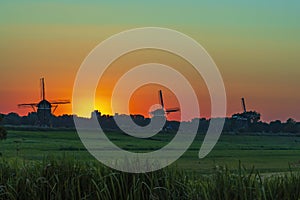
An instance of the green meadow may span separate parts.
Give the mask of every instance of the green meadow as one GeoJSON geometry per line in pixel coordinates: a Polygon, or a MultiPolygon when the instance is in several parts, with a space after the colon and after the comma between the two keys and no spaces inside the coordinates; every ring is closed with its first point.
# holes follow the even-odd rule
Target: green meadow
{"type": "MultiPolygon", "coordinates": [[[[278,135],[221,135],[217,144],[209,155],[203,159],[198,159],[198,153],[204,137],[204,135],[199,134],[194,141],[186,153],[181,156],[182,157],[170,166],[178,168],[183,170],[205,174],[209,173],[217,166],[225,166],[229,168],[237,168],[239,161],[246,167],[250,168],[254,167],[261,172],[265,173],[272,172],[283,172],[287,171],[291,168],[297,169],[300,165],[300,137],[288,135],[284,136],[284,134],[278,135]]],[[[4,159],[18,159],[26,161],[35,161],[41,160],[48,156],[66,156],[85,161],[90,161],[95,160],[87,151],[84,147],[75,131],[8,131],[8,136],[6,140],[0,141],[0,151],[4,159]]],[[[168,133],[160,133],[153,137],[146,139],[138,139],[124,134],[113,132],[108,132],[107,135],[115,144],[126,150],[134,152],[148,152],[159,149],[172,140],[174,134],[168,133]]]]}

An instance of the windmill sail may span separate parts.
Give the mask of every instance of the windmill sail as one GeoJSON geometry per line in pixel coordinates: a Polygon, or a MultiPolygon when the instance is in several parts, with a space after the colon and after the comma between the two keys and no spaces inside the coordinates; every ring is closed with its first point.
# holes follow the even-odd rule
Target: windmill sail
{"type": "Polygon", "coordinates": [[[168,114],[173,112],[177,112],[181,110],[177,107],[176,108],[172,108],[166,109],[166,113],[168,114]]]}
{"type": "Polygon", "coordinates": [[[177,108],[173,108],[165,109],[164,104],[162,90],[159,90],[159,103],[160,103],[162,108],[161,109],[157,109],[149,113],[153,116],[160,117],[165,117],[166,114],[172,113],[180,111],[180,108],[176,107],[177,108]]]}
{"type": "Polygon", "coordinates": [[[164,103],[162,94],[162,90],[159,90],[159,97],[160,103],[163,109],[164,109],[164,103]]]}
{"type": "Polygon", "coordinates": [[[41,78],[40,81],[40,85],[41,89],[40,87],[41,93],[41,100],[45,100],[45,89],[44,78],[41,78]]]}

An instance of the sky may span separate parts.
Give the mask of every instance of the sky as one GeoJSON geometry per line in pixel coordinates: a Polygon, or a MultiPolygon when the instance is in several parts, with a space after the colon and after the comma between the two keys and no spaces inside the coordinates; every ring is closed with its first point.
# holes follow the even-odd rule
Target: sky
{"type": "MultiPolygon", "coordinates": [[[[240,98],[245,96],[247,109],[261,112],[263,121],[270,121],[278,119],[284,121],[291,117],[300,121],[300,95],[299,91],[300,79],[300,22],[300,1],[259,0],[247,1],[131,1],[39,1],[1,1],[0,16],[0,113],[16,112],[25,116],[31,109],[19,109],[16,104],[36,102],[40,101],[39,88],[39,77],[45,77],[46,87],[46,96],[47,100],[68,99],[72,100],[72,90],[77,71],[85,58],[94,47],[112,35],[128,29],[151,26],[169,28],[179,31],[193,38],[204,47],[216,63],[223,78],[227,95],[227,116],[242,111],[240,98]]],[[[106,114],[111,114],[110,101],[114,81],[134,65],[148,62],[159,61],[171,65],[176,69],[183,72],[193,84],[199,79],[198,85],[194,86],[200,106],[201,117],[210,117],[210,101],[206,86],[201,77],[194,75],[193,70],[183,70],[190,65],[183,60],[165,52],[149,51],[132,53],[115,61],[112,68],[99,83],[96,98],[98,103],[95,108],[106,114]]],[[[158,103],[157,90],[163,87],[155,85],[147,85],[138,89],[131,98],[129,108],[131,113],[148,115],[149,107],[153,104],[158,103]]],[[[173,107],[178,106],[178,102],[172,92],[167,88],[163,88],[166,106],[173,107]]],[[[72,114],[72,105],[62,105],[57,108],[55,114],[72,114]]],[[[179,113],[168,116],[172,118],[177,118],[179,113]]]]}

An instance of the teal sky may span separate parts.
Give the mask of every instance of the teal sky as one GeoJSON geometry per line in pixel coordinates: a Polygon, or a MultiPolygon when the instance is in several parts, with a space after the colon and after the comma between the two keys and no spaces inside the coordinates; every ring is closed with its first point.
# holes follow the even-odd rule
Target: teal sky
{"type": "Polygon", "coordinates": [[[294,28],[299,29],[299,15],[300,1],[283,1],[275,0],[259,1],[260,0],[249,1],[162,1],[155,0],[151,1],[80,1],[1,1],[1,24],[68,24],[95,24],[122,25],[126,24],[133,25],[145,25],[145,23],[150,23],[147,25],[180,25],[182,26],[187,25],[212,26],[219,25],[222,27],[234,28],[232,27],[258,26],[294,28]]]}

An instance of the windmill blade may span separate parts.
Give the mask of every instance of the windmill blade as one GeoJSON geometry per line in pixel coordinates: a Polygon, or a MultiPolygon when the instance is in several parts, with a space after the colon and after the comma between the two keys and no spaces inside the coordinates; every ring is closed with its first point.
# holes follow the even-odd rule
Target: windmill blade
{"type": "Polygon", "coordinates": [[[169,113],[176,112],[180,111],[180,108],[176,107],[177,108],[171,108],[166,110],[167,115],[169,113]]]}
{"type": "Polygon", "coordinates": [[[50,102],[52,104],[67,104],[71,103],[70,100],[55,100],[50,102]]]}
{"type": "Polygon", "coordinates": [[[52,112],[54,114],[58,106],[57,103],[54,107],[53,105],[54,108],[52,112]]]}
{"type": "Polygon", "coordinates": [[[164,109],[164,102],[163,101],[162,90],[159,90],[159,97],[160,103],[163,109],[164,109]]]}
{"type": "Polygon", "coordinates": [[[40,87],[41,91],[41,100],[45,100],[45,89],[44,78],[41,78],[40,81],[40,85],[41,89],[40,87]]]}
{"type": "Polygon", "coordinates": [[[38,104],[36,103],[28,103],[26,104],[18,104],[19,109],[20,108],[31,107],[32,108],[35,113],[36,111],[35,106],[36,108],[38,104]]]}
{"type": "Polygon", "coordinates": [[[243,98],[241,98],[242,103],[242,107],[245,114],[247,112],[246,108],[245,99],[243,98]]]}
{"type": "Polygon", "coordinates": [[[18,104],[18,107],[29,107],[36,106],[39,104],[35,103],[27,103],[25,104],[18,104]]]}

